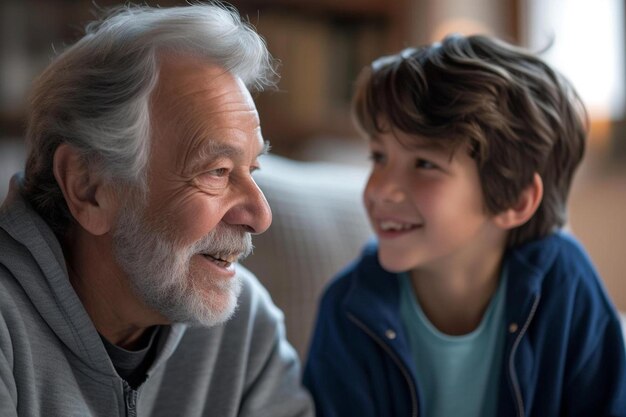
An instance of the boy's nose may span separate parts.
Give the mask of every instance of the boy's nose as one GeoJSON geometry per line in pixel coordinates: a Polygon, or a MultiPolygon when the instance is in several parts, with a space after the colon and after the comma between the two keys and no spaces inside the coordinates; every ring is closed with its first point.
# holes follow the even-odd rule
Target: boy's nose
{"type": "Polygon", "coordinates": [[[365,196],[367,200],[373,200],[386,203],[400,203],[404,201],[406,197],[406,194],[402,186],[397,182],[387,176],[373,176],[370,177],[365,189],[365,196]]]}

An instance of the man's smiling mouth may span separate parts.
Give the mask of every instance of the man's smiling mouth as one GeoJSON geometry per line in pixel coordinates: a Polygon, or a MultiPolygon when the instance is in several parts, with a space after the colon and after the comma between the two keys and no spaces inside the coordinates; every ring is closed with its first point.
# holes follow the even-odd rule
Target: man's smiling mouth
{"type": "Polygon", "coordinates": [[[222,267],[227,268],[233,263],[236,262],[239,257],[238,255],[222,255],[214,254],[202,253],[203,256],[212,262],[222,267]]]}

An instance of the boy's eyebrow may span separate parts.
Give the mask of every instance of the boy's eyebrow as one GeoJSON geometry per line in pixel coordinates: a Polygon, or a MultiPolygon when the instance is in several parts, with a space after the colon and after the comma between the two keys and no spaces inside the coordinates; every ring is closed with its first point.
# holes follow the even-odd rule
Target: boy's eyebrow
{"type": "Polygon", "coordinates": [[[449,152],[449,148],[443,145],[435,143],[436,142],[430,141],[429,142],[416,144],[410,144],[412,145],[408,148],[411,149],[416,149],[421,150],[432,151],[440,153],[447,153],[449,152]]]}
{"type": "Polygon", "coordinates": [[[369,140],[377,144],[382,144],[383,142],[382,137],[381,139],[380,135],[375,133],[376,134],[373,134],[369,135],[369,140]]]}
{"type": "MultiPolygon", "coordinates": [[[[449,150],[447,146],[440,144],[435,141],[431,140],[424,140],[416,137],[415,141],[410,143],[406,143],[409,141],[401,141],[396,136],[396,140],[404,147],[408,150],[418,150],[435,151],[441,153],[447,153],[449,150]]],[[[379,135],[375,134],[374,135],[370,135],[369,139],[373,142],[380,144],[383,142],[379,135]]]]}

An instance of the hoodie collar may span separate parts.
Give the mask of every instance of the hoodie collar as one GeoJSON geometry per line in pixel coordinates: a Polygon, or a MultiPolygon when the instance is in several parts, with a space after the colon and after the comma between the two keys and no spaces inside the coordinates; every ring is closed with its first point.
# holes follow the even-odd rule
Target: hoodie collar
{"type": "MultiPolygon", "coordinates": [[[[0,209],[0,226],[15,242],[8,242],[8,250],[0,250],[0,264],[6,267],[20,284],[43,319],[67,347],[90,367],[102,373],[112,376],[116,374],[105,348],[94,325],[70,282],[61,245],[52,230],[20,194],[22,175],[17,173],[11,180],[9,192],[0,209]]],[[[187,326],[183,324],[174,324],[168,329],[151,370],[166,361],[174,352],[184,333],[187,326]]]]}

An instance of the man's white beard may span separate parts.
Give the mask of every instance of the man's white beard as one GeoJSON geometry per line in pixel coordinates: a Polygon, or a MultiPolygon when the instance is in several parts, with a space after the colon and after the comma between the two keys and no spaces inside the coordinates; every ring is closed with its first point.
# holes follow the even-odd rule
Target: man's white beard
{"type": "Polygon", "coordinates": [[[210,253],[223,255],[236,254],[241,259],[250,254],[252,250],[251,235],[236,226],[218,226],[201,240],[187,247],[181,247],[167,237],[166,233],[156,230],[141,215],[142,209],[139,204],[127,204],[120,212],[113,238],[114,251],[117,262],[128,276],[135,292],[142,301],[172,322],[180,322],[194,325],[211,326],[222,323],[229,319],[236,309],[238,297],[241,291],[241,282],[238,276],[226,280],[222,278],[216,279],[207,272],[198,268],[191,272],[190,264],[192,256],[202,253],[210,253]]]}

